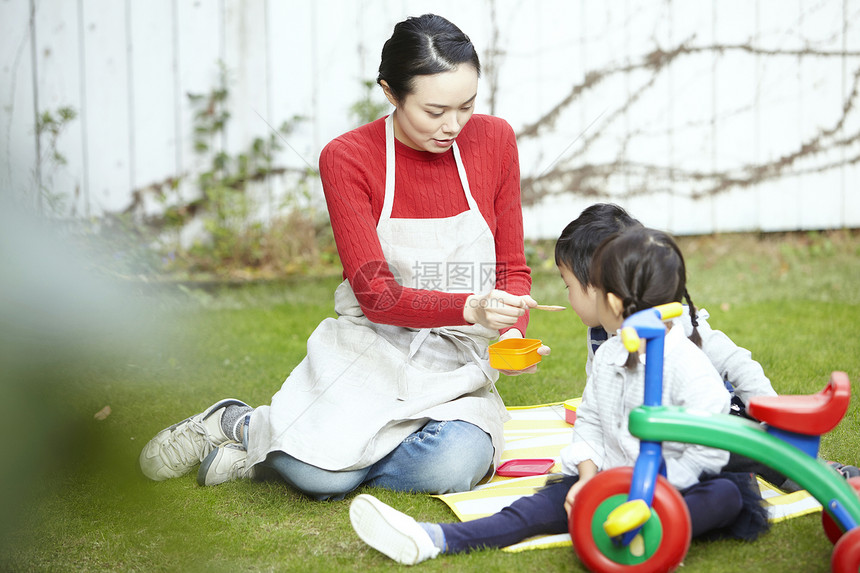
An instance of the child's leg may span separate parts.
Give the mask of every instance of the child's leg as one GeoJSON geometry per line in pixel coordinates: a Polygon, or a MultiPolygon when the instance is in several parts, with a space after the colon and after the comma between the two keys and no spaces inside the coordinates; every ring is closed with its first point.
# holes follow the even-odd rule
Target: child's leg
{"type": "MultiPolygon", "coordinates": [[[[349,511],[350,520],[354,530],[363,541],[375,549],[401,564],[413,565],[435,557],[440,553],[441,540],[434,539],[422,524],[417,523],[413,518],[396,510],[368,494],[360,494],[353,499],[349,511]]],[[[435,524],[431,526],[439,528],[435,524]]]]}
{"type": "Polygon", "coordinates": [[[752,472],[762,476],[767,481],[784,490],[789,489],[796,491],[796,486],[791,487],[786,477],[778,471],[755,460],[730,451],[729,461],[722,469],[723,472],[744,473],[752,472]]]}
{"type": "Polygon", "coordinates": [[[705,535],[709,538],[727,537],[752,540],[769,527],[767,511],[762,504],[760,493],[752,475],[744,473],[722,473],[715,477],[702,481],[681,492],[690,511],[693,537],[705,535]]]}
{"type": "Polygon", "coordinates": [[[567,492],[579,477],[567,475],[562,481],[548,486],[532,495],[520,498],[494,515],[470,521],[440,524],[445,537],[445,553],[456,553],[481,548],[496,548],[505,547],[539,534],[554,534],[568,532],[568,518],[563,506],[567,492]]]}
{"type": "Polygon", "coordinates": [[[733,522],[739,514],[742,508],[742,502],[741,495],[736,485],[731,481],[723,479],[714,479],[698,483],[684,490],[682,494],[690,512],[692,527],[692,537],[697,537],[712,530],[724,528],[733,522]]]}
{"type": "Polygon", "coordinates": [[[367,494],[358,495],[350,505],[350,519],[354,529],[360,538],[368,544],[399,563],[414,564],[436,557],[440,552],[454,553],[487,547],[504,547],[538,534],[565,533],[568,529],[566,513],[563,506],[565,496],[578,477],[566,477],[563,482],[551,485],[533,495],[521,498],[495,515],[469,522],[437,524],[416,522],[413,518],[396,510],[367,494]]]}

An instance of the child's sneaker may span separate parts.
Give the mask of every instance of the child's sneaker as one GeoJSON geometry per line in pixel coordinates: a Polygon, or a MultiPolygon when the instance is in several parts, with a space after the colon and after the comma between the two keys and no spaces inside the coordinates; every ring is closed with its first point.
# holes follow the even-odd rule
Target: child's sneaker
{"type": "Polygon", "coordinates": [[[777,487],[785,493],[791,493],[799,491],[803,488],[791,479],[786,479],[777,487]]]}
{"type": "Polygon", "coordinates": [[[850,479],[860,477],[860,468],[852,465],[843,465],[839,470],[846,479],[850,479]]]}
{"type": "Polygon", "coordinates": [[[828,461],[827,464],[837,470],[845,479],[849,479],[860,476],[860,468],[850,465],[844,465],[834,461],[828,461]]]}
{"type": "Polygon", "coordinates": [[[235,399],[225,399],[214,404],[201,413],[190,417],[161,431],[145,445],[139,457],[139,463],[144,475],[153,480],[160,481],[185,475],[199,463],[216,447],[232,440],[226,436],[221,427],[221,418],[227,406],[234,405],[250,407],[245,403],[235,399]]]}
{"type": "Polygon", "coordinates": [[[198,471],[197,481],[200,486],[212,486],[239,479],[255,477],[254,467],[246,468],[247,453],[244,447],[237,443],[227,443],[212,450],[203,460],[198,471]]]}
{"type": "Polygon", "coordinates": [[[360,494],[351,502],[349,514],[352,525],[359,537],[367,544],[401,564],[412,565],[436,557],[441,550],[435,546],[429,534],[412,518],[394,509],[368,494],[360,494]]]}

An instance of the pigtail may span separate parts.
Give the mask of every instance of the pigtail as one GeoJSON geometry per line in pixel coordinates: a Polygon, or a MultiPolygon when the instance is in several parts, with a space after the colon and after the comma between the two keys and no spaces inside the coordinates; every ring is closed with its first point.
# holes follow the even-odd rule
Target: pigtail
{"type": "Polygon", "coordinates": [[[623,306],[622,313],[622,317],[626,319],[642,309],[641,304],[632,297],[626,297],[622,302],[623,306]]]}
{"type": "Polygon", "coordinates": [[[693,329],[689,339],[701,348],[702,342],[701,336],[698,330],[698,319],[696,307],[695,307],[687,290],[685,288],[684,293],[684,297],[687,303],[693,329]]]}
{"type": "MultiPolygon", "coordinates": [[[[641,309],[639,303],[631,297],[628,297],[623,300],[623,307],[622,316],[626,318],[632,315],[636,312],[641,309]]],[[[635,352],[630,352],[625,363],[625,368],[632,370],[636,368],[640,361],[639,358],[639,351],[635,352]]]]}
{"type": "Polygon", "coordinates": [[[628,354],[628,357],[624,365],[626,369],[631,370],[636,368],[640,361],[638,352],[633,352],[628,354]]]}

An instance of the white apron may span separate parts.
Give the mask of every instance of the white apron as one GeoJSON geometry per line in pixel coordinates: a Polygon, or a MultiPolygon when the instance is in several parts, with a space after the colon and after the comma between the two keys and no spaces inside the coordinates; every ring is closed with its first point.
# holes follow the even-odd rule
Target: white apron
{"type": "MultiPolygon", "coordinates": [[[[493,438],[495,468],[503,448],[503,423],[510,418],[494,387],[499,372],[489,367],[487,346],[499,333],[478,325],[425,329],[414,329],[373,323],[365,317],[347,280],[335,291],[335,310],[339,317],[325,319],[309,337],[307,356],[292,372],[268,405],[254,410],[249,427],[248,464],[260,463],[270,451],[283,451],[300,460],[327,470],[351,470],[370,466],[395,449],[404,438],[431,420],[463,420],[479,426],[493,438]]],[[[386,119],[386,172],[384,204],[376,230],[387,262],[401,286],[452,292],[487,292],[495,286],[495,240],[471,193],[456,142],[452,149],[469,209],[453,217],[437,219],[391,219],[394,196],[395,157],[392,115],[386,119]]]]}

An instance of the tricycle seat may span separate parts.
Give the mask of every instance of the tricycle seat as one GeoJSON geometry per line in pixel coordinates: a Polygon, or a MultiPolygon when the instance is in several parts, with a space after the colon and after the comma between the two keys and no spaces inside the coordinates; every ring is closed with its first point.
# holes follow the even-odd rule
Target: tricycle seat
{"type": "Polygon", "coordinates": [[[794,433],[817,436],[827,433],[836,427],[846,413],[850,400],[850,380],[845,372],[833,371],[828,386],[816,394],[809,395],[762,396],[751,398],[746,411],[754,418],[771,426],[794,433]]]}

